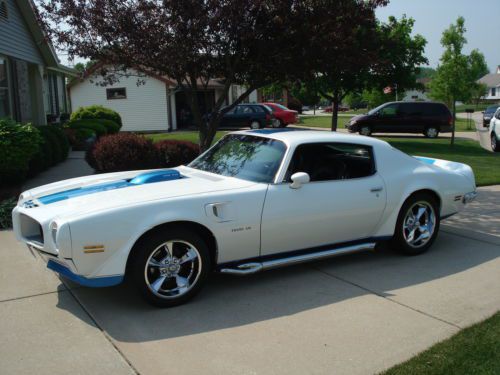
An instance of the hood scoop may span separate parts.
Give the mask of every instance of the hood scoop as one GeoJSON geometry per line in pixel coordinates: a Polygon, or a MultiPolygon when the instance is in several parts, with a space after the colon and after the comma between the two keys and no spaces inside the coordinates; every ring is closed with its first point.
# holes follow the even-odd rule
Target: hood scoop
{"type": "Polygon", "coordinates": [[[120,180],[77,188],[59,192],[37,198],[39,202],[45,205],[81,196],[112,190],[120,189],[152,183],[181,179],[182,177],[180,173],[176,170],[158,170],[154,171],[143,173],[129,180],[120,180]]]}
{"type": "Polygon", "coordinates": [[[176,170],[157,170],[159,171],[154,171],[141,174],[130,180],[129,183],[133,185],[138,185],[159,182],[174,180],[182,178],[181,174],[176,170]]]}

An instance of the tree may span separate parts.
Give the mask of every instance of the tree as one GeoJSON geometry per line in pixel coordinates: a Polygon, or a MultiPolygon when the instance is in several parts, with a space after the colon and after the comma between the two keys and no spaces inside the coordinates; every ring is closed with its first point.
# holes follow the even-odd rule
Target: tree
{"type": "Polygon", "coordinates": [[[294,1],[252,1],[238,0],[223,2],[219,0],[79,0],[41,0],[41,19],[48,33],[62,50],[66,50],[71,58],[78,56],[98,61],[102,64],[99,72],[103,75],[105,83],[112,83],[119,80],[121,72],[128,72],[133,69],[168,77],[186,94],[196,123],[199,128],[200,147],[203,151],[211,145],[221,118],[231,107],[223,108],[228,98],[231,84],[243,84],[247,88],[233,103],[233,107],[243,100],[256,88],[282,80],[285,73],[283,66],[291,65],[298,53],[292,41],[301,39],[294,30],[294,23],[287,22],[286,17],[295,17],[294,1]],[[198,92],[205,92],[213,78],[218,78],[224,87],[222,95],[218,97],[210,113],[202,113],[198,92]]]}
{"type": "Polygon", "coordinates": [[[425,40],[421,35],[411,36],[414,23],[413,19],[404,17],[399,20],[391,16],[386,24],[376,20],[374,10],[379,6],[385,5],[385,1],[343,1],[339,9],[330,6],[320,7],[315,10],[321,15],[304,13],[304,17],[308,17],[307,26],[313,30],[323,30],[317,35],[309,37],[310,42],[307,47],[310,55],[312,78],[320,94],[332,102],[332,132],[337,129],[339,105],[348,94],[361,92],[365,89],[373,97],[386,86],[397,87],[401,90],[415,86],[416,78],[420,65],[428,62],[424,56],[425,40]],[[357,21],[351,19],[355,15],[357,21]]]}
{"type": "Polygon", "coordinates": [[[462,53],[463,48],[467,42],[465,35],[466,31],[464,17],[459,17],[455,24],[450,25],[443,33],[441,40],[441,44],[445,49],[440,59],[440,64],[433,79],[429,84],[431,97],[437,100],[441,100],[452,108],[453,116],[453,125],[451,143],[453,146],[455,135],[455,124],[456,110],[455,105],[456,101],[469,102],[481,87],[476,82],[478,78],[485,74],[488,70],[483,55],[479,51],[475,50],[468,56],[462,53]]]}

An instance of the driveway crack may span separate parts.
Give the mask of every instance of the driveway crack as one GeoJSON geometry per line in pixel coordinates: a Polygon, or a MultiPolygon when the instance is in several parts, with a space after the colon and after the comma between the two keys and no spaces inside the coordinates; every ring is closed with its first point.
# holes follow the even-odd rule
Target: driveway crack
{"type": "Polygon", "coordinates": [[[63,282],[67,290],[78,304],[88,316],[95,326],[99,329],[106,339],[113,347],[119,354],[122,358],[129,366],[136,375],[140,375],[140,373],[128,359],[125,355],[118,347],[113,341],[107,332],[99,325],[97,321],[81,302],[78,298],[69,287],[63,282]]]}

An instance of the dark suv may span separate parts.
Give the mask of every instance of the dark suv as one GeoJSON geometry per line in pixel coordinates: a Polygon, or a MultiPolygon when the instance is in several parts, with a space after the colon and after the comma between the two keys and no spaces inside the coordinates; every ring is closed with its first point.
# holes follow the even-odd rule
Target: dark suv
{"type": "MultiPolygon", "coordinates": [[[[263,128],[267,126],[275,126],[277,121],[274,116],[270,108],[261,104],[240,104],[235,107],[224,115],[219,126],[226,127],[249,127],[253,129],[263,128]]],[[[278,122],[277,126],[279,126],[278,122]]]]}
{"type": "Polygon", "coordinates": [[[440,132],[452,132],[452,115],[448,108],[443,103],[427,102],[389,102],[371,110],[366,114],[353,117],[346,126],[349,132],[358,132],[363,135],[369,135],[373,133],[422,133],[427,137],[432,138],[436,138],[440,132]]]}

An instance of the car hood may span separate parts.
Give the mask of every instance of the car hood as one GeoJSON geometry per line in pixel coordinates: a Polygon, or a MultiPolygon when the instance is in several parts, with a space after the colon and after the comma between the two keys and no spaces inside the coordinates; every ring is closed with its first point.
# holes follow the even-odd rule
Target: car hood
{"type": "Polygon", "coordinates": [[[350,121],[353,122],[363,120],[369,118],[370,116],[366,114],[358,114],[360,115],[356,115],[352,117],[350,121]]]}
{"type": "Polygon", "coordinates": [[[71,214],[80,214],[138,204],[158,200],[174,198],[184,196],[205,194],[220,191],[246,188],[256,183],[235,178],[222,176],[185,167],[179,167],[171,169],[132,171],[94,175],[73,179],[61,181],[29,190],[21,194],[18,205],[22,207],[28,207],[37,216],[63,216],[71,214]]]}

